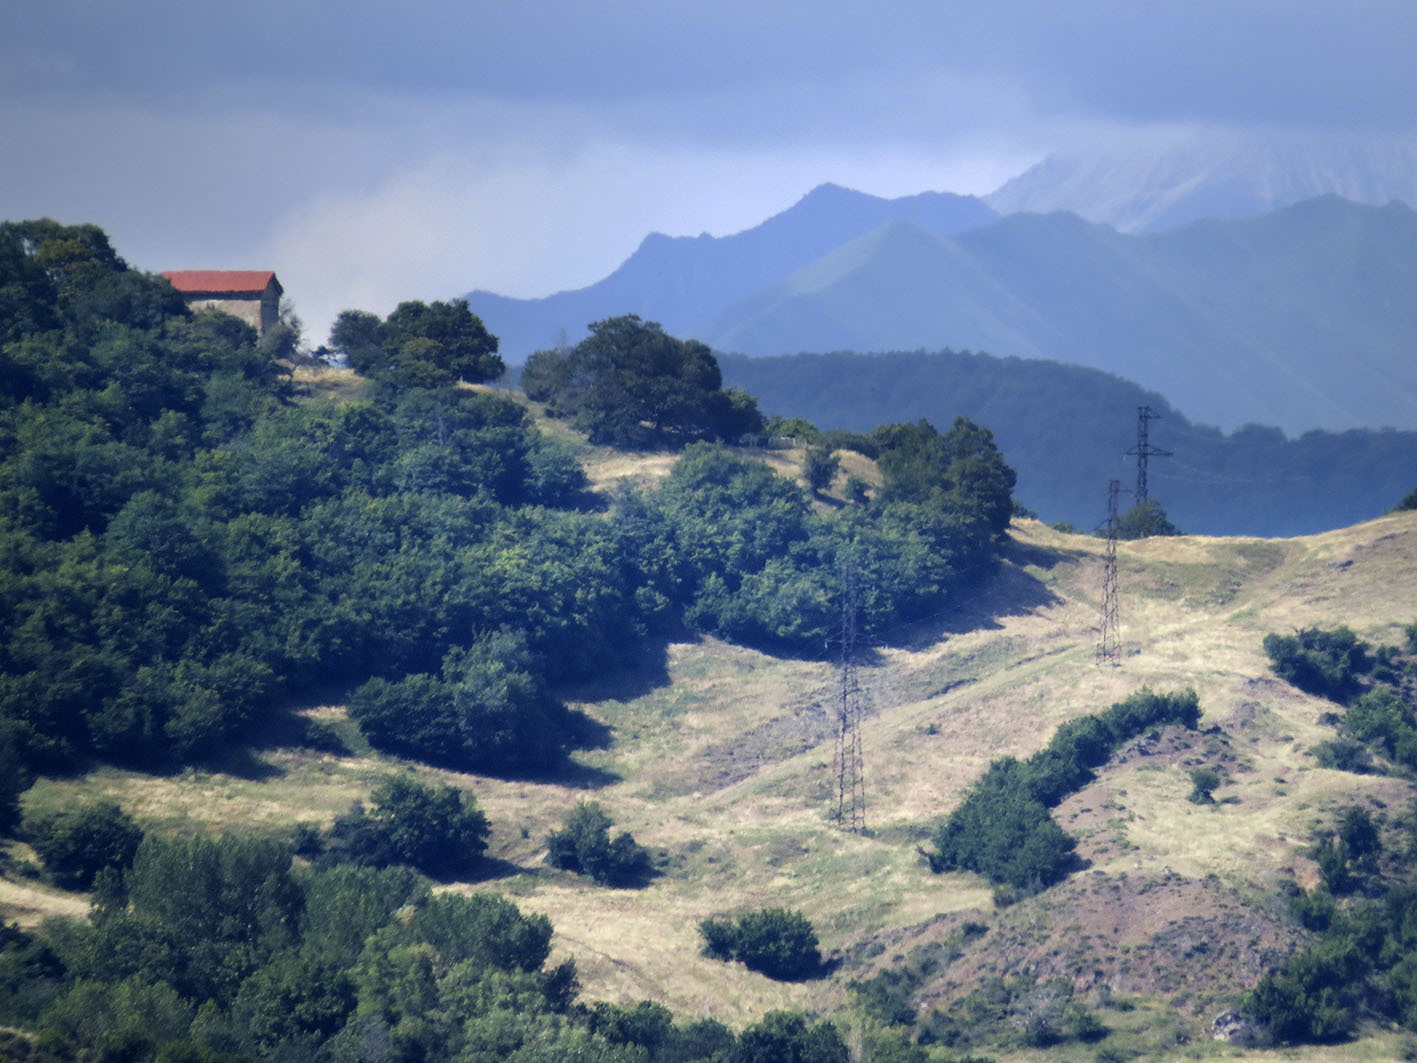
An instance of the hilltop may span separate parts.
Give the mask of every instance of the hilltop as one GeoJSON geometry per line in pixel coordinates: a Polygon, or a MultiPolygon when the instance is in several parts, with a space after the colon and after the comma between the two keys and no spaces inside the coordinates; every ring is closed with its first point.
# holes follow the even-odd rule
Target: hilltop
{"type": "MultiPolygon", "coordinates": [[[[868,834],[842,835],[826,823],[836,670],[827,647],[816,659],[779,658],[708,638],[667,644],[661,662],[611,673],[566,692],[613,735],[609,747],[576,755],[583,770],[571,781],[503,780],[420,767],[418,776],[471,791],[493,822],[489,878],[451,890],[502,893],[554,922],[553,959],[573,956],[588,1000],[655,1000],[685,1015],[713,1015],[737,1025],[784,1006],[831,1014],[850,1005],[849,983],[932,956],[955,956],[921,981],[911,1003],[923,1013],[996,975],[1067,976],[1111,1026],[1153,1047],[1174,1036],[1205,1037],[1209,1021],[1302,937],[1276,896],[1281,878],[1315,879],[1304,849],[1335,806],[1356,801],[1397,810],[1412,796],[1407,782],[1320,769],[1308,749],[1333,731],[1317,722],[1327,704],[1274,679],[1260,646],[1265,633],[1344,622],[1372,641],[1395,641],[1399,627],[1417,617],[1417,514],[1407,513],[1300,540],[1158,538],[1119,545],[1124,663],[1114,670],[1094,663],[1102,543],[1018,520],[1001,566],[955,605],[874,651],[860,674],[870,709],[865,729],[868,834]],[[1006,909],[995,909],[987,883],[973,875],[930,875],[915,848],[995,757],[1035,753],[1061,722],[1100,710],[1142,687],[1197,690],[1204,715],[1198,732],[1173,729],[1135,741],[1055,813],[1090,865],[1060,885],[1006,909]],[[798,907],[810,917],[835,968],[825,980],[786,984],[699,956],[698,920],[764,905],[798,907]],[[659,852],[663,874],[641,891],[601,889],[542,865],[546,835],[578,799],[598,799],[637,840],[659,852]],[[1215,807],[1188,804],[1189,770],[1212,766],[1223,776],[1215,807]]],[[[240,771],[194,769],[163,778],[104,767],[80,777],[42,780],[26,799],[37,810],[99,795],[118,801],[147,827],[203,832],[234,829],[284,835],[300,821],[327,820],[360,797],[391,762],[363,745],[338,702],[300,708],[347,739],[346,754],[271,747],[240,771]]],[[[626,476],[652,482],[668,465],[661,456],[582,450],[592,484],[607,485],[626,476]]],[[[5,919],[75,909],[74,896],[11,881],[0,899],[5,919]]],[[[798,455],[775,456],[785,471],[798,455]]]]}

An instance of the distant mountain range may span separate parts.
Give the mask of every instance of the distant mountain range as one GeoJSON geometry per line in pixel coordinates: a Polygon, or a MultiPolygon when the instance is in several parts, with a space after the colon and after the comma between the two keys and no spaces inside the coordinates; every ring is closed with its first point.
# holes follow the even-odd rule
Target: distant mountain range
{"type": "Polygon", "coordinates": [[[609,276],[588,287],[536,299],[515,299],[480,290],[468,293],[469,306],[499,338],[503,357],[517,364],[535,350],[578,341],[586,335],[589,322],[632,312],[659,323],[672,334],[691,339],[698,324],[813,262],[839,246],[894,221],[907,221],[928,232],[955,234],[995,219],[998,215],[978,198],[931,192],[889,200],[824,183],[792,207],[743,232],[724,237],[672,237],[652,232],[629,258],[609,276]]]}
{"type": "Polygon", "coordinates": [[[1066,212],[1128,232],[1156,232],[1207,219],[1223,220],[1251,217],[1331,193],[1357,203],[1380,206],[1396,200],[1417,208],[1417,140],[1356,134],[1320,136],[1308,132],[1236,133],[1208,131],[1144,137],[1050,157],[983,198],[1000,214],[1066,212]]]}
{"type": "Polygon", "coordinates": [[[693,334],[718,349],[760,356],[801,351],[864,351],[954,348],[1061,361],[1117,373],[1163,394],[1195,420],[1230,429],[1252,422],[1280,426],[1291,434],[1314,428],[1417,427],[1417,212],[1398,204],[1375,209],[1327,196],[1244,221],[1198,223],[1160,235],[1127,235],[1069,214],[1015,215],[950,238],[899,221],[874,230],[700,325],[693,334]]]}
{"type": "Polygon", "coordinates": [[[1274,138],[1245,147],[1211,140],[1150,154],[1126,151],[1045,162],[984,199],[936,193],[887,200],[826,184],[755,228],[724,238],[651,235],[617,271],[591,287],[526,301],[475,291],[467,297],[515,365],[537,348],[577,342],[591,321],[632,312],[724,351],[763,356],[803,352],[961,349],[1068,363],[1116,373],[1163,395],[1195,421],[1231,430],[1249,423],[1276,425],[1292,435],[1314,428],[1417,427],[1417,213],[1399,201],[1376,207],[1331,195],[1289,202],[1314,190],[1333,188],[1370,201],[1396,195],[1417,203],[1417,151],[1404,142],[1385,145],[1351,138],[1333,147],[1274,138]],[[1178,228],[1152,231],[1199,214],[1246,215],[1278,203],[1286,204],[1261,215],[1193,221],[1178,228]],[[1027,208],[1063,205],[1113,222],[1086,221],[1076,213],[1033,213],[1027,208]]]}

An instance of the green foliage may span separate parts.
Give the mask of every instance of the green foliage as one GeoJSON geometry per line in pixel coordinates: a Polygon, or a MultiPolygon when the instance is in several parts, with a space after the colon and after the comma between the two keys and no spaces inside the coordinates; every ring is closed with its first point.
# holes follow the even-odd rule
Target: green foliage
{"type": "Polygon", "coordinates": [[[800,445],[812,446],[821,444],[822,433],[814,424],[800,417],[787,417],[776,415],[767,419],[763,427],[764,434],[773,437],[785,437],[793,440],[800,445]]]}
{"type": "Polygon", "coordinates": [[[1393,507],[1392,512],[1397,512],[1417,509],[1417,488],[1415,488],[1405,496],[1393,507]]]}
{"type": "Polygon", "coordinates": [[[846,1063],[850,1057],[847,1049],[835,1027],[825,1022],[810,1025],[799,1013],[771,1012],[761,1022],[748,1026],[742,1033],[737,1044],[725,1054],[726,1063],[846,1063]]]}
{"type": "Polygon", "coordinates": [[[357,803],[350,812],[336,818],[327,839],[314,843],[322,866],[350,864],[372,867],[407,865],[432,876],[450,877],[477,869],[486,848],[490,825],[474,800],[451,786],[431,787],[421,785],[409,773],[386,776],[371,792],[372,813],[357,803]]]}
{"type": "Polygon", "coordinates": [[[445,387],[461,380],[476,383],[494,379],[503,373],[505,366],[496,353],[498,344],[462,298],[449,303],[412,301],[400,303],[384,322],[368,312],[346,310],[338,316],[330,334],[330,347],[346,356],[352,368],[396,389],[445,387]]]}
{"type": "Polygon", "coordinates": [[[1059,728],[1047,747],[1024,762],[1008,756],[995,762],[935,833],[933,850],[924,852],[933,871],[969,870],[983,875],[992,882],[1015,891],[1036,892],[1061,880],[1075,864],[1074,842],[1054,821],[1047,810],[1084,785],[1120,745],[1153,727],[1169,723],[1195,729],[1201,713],[1194,691],[1158,695],[1144,689],[1096,716],[1078,718],[1059,728]]]}
{"type": "Polygon", "coordinates": [[[522,373],[522,386],[529,398],[546,403],[551,414],[568,418],[594,442],[624,447],[640,447],[702,439],[736,439],[743,434],[761,431],[763,423],[752,399],[743,392],[723,390],[718,364],[709,348],[695,340],[683,341],[664,333],[660,326],[632,314],[589,324],[590,336],[568,351],[546,350],[531,354],[522,373]]]}
{"type": "Polygon", "coordinates": [[[752,644],[796,651],[820,647],[839,624],[842,569],[848,562],[857,572],[861,589],[859,627],[864,633],[879,634],[930,613],[963,584],[971,570],[983,569],[997,548],[986,502],[959,492],[926,494],[923,501],[898,501],[821,516],[813,514],[798,486],[765,466],[703,443],[687,448],[653,500],[674,535],[679,561],[677,597],[686,602],[685,619],[696,629],[752,644]]]}
{"type": "Polygon", "coordinates": [[[1359,688],[1359,678],[1370,669],[1371,663],[1363,643],[1346,626],[1329,630],[1310,628],[1302,630],[1293,636],[1267,635],[1262,643],[1275,671],[1281,678],[1307,692],[1343,703],[1356,694],[1359,688]]]}
{"type": "Polygon", "coordinates": [[[1108,1033],[1102,1021],[1074,997],[1072,982],[1061,978],[1041,981],[1026,975],[1011,979],[989,978],[946,1009],[932,1012],[920,1024],[919,1039],[922,1044],[941,1044],[957,1050],[988,1044],[1034,1049],[1048,1048],[1065,1042],[1093,1043],[1108,1033]]]}
{"type": "Polygon", "coordinates": [[[957,417],[949,431],[942,434],[926,421],[880,426],[871,435],[879,448],[878,465],[884,477],[881,501],[927,503],[952,511],[980,515],[995,536],[1005,534],[1013,511],[1012,494],[1017,475],[1004,461],[995,444],[991,432],[964,417],[957,417]]]}
{"type": "Polygon", "coordinates": [[[418,673],[393,682],[376,677],[353,692],[348,711],[375,748],[435,763],[500,775],[549,769],[561,763],[575,736],[575,722],[566,709],[546,692],[539,670],[520,633],[505,631],[476,639],[470,646],[449,651],[439,677],[418,673]]]}
{"type": "Polygon", "coordinates": [[[1116,530],[1118,537],[1125,540],[1131,540],[1157,536],[1174,536],[1180,534],[1175,525],[1170,522],[1164,509],[1156,499],[1149,498],[1138,503],[1118,516],[1116,530]]]}
{"type": "Polygon", "coordinates": [[[597,802],[580,802],[567,817],[562,829],[551,833],[547,838],[548,852],[546,859],[551,866],[585,875],[601,885],[624,886],[643,884],[652,871],[652,860],[649,852],[635,842],[630,833],[622,832],[611,838],[610,829],[613,821],[597,802]]]}
{"type": "Polygon", "coordinates": [[[1407,628],[1407,660],[1397,646],[1370,647],[1345,626],[1329,630],[1314,628],[1302,630],[1294,636],[1267,635],[1263,644],[1277,674],[1302,689],[1348,705],[1341,717],[1326,714],[1323,719],[1339,723],[1339,737],[1319,743],[1313,751],[1322,767],[1359,773],[1385,770],[1371,755],[1376,752],[1401,770],[1417,773],[1417,711],[1401,688],[1405,673],[1413,668],[1411,657],[1417,644],[1417,624],[1407,628]]]}
{"type": "MultiPolygon", "coordinates": [[[[22,760],[15,743],[8,735],[0,733],[0,837],[11,835],[20,824],[22,812],[21,795],[32,783],[32,776],[22,760]]],[[[5,722],[0,719],[0,726],[5,722]]]]}
{"type": "Polygon", "coordinates": [[[573,1007],[574,971],[569,965],[543,972],[551,943],[551,923],[493,895],[431,894],[409,871],[345,867],[294,874],[280,846],[226,838],[144,842],[133,870],[131,904],[99,908],[92,923],[52,920],[36,935],[0,929],[0,1016],[33,1029],[55,1058],[155,1059],[368,1059],[371,1044],[433,1063],[458,1059],[583,1059],[619,1063],[644,1061],[629,1048],[656,1049],[652,1058],[688,1062],[735,1048],[736,1038],[717,1024],[674,1027],[655,1005],[612,1014],[573,1007]]]}
{"type": "Polygon", "coordinates": [[[27,821],[25,827],[30,843],[40,857],[45,869],[57,884],[66,888],[86,890],[92,887],[95,877],[105,869],[124,870],[132,864],[144,834],[137,824],[114,803],[104,802],[27,821]]]}
{"type": "Polygon", "coordinates": [[[1347,1039],[1355,1029],[1358,992],[1368,966],[1352,944],[1344,942],[1325,942],[1301,951],[1288,959],[1278,971],[1265,975],[1245,1000],[1245,1012],[1264,1025],[1279,1043],[1329,1043],[1347,1039]]]}
{"type": "Polygon", "coordinates": [[[840,467],[840,461],[834,452],[824,447],[809,447],[805,452],[803,460],[803,474],[809,489],[813,495],[818,495],[829,488],[840,467]]]}
{"type": "Polygon", "coordinates": [[[1213,792],[1221,783],[1220,774],[1213,769],[1200,768],[1192,771],[1190,775],[1193,787],[1188,799],[1193,803],[1200,804],[1214,804],[1213,792]]]}
{"type": "Polygon", "coordinates": [[[705,941],[704,954],[723,961],[738,960],[750,969],[781,981],[795,981],[813,977],[819,973],[822,965],[817,936],[809,921],[801,912],[782,908],[768,908],[745,914],[736,923],[715,919],[707,919],[700,923],[699,929],[705,941]]]}

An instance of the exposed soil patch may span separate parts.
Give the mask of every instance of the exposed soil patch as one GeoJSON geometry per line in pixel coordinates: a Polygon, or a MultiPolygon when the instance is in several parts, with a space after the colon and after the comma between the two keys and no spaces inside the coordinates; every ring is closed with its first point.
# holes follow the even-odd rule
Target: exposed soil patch
{"type": "Polygon", "coordinates": [[[923,1011],[946,1004],[973,989],[985,978],[1030,975],[1041,980],[1059,977],[1071,980],[1079,993],[1096,994],[1105,988],[1116,994],[1163,998],[1182,1011],[1197,1016],[1248,988],[1298,946],[1302,934],[1281,912],[1257,907],[1217,881],[1187,879],[1175,874],[1137,875],[1087,872],[998,914],[985,935],[965,945],[953,964],[919,993],[917,1002],[923,1011]]]}

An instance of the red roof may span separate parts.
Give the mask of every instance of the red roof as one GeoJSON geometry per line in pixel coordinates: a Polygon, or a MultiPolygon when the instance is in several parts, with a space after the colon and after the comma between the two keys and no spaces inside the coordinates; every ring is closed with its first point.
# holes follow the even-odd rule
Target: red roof
{"type": "Polygon", "coordinates": [[[278,291],[282,290],[272,270],[183,270],[179,271],[165,271],[161,274],[180,292],[187,294],[204,293],[261,294],[274,282],[278,291]]]}

